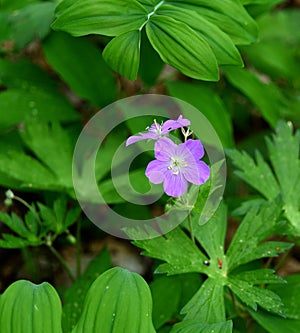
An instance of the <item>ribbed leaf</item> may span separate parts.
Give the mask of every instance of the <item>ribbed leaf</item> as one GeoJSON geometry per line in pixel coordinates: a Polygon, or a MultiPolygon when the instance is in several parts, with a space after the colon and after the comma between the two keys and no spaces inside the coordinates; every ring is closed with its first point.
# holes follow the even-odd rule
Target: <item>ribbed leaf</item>
{"type": "Polygon", "coordinates": [[[10,333],[22,333],[26,332],[35,333],[61,333],[61,314],[62,310],[61,306],[61,302],[54,288],[49,283],[43,283],[39,285],[36,285],[28,281],[22,280],[12,283],[0,298],[0,314],[1,332],[10,333]]]}
{"type": "Polygon", "coordinates": [[[217,63],[215,56],[207,41],[186,24],[172,18],[161,15],[152,15],[146,26],[146,33],[153,47],[159,54],[163,60],[165,62],[181,71],[183,73],[193,78],[205,80],[217,81],[219,78],[217,63]]]}
{"type": "Polygon", "coordinates": [[[164,4],[158,9],[157,14],[164,15],[187,24],[202,37],[207,41],[215,54],[217,60],[220,65],[223,64],[242,65],[243,63],[238,50],[237,49],[229,36],[225,33],[216,25],[212,23],[201,15],[194,11],[168,4],[164,4]]]}
{"type": "Polygon", "coordinates": [[[103,54],[105,61],[109,64],[112,69],[131,80],[136,80],[140,59],[140,54],[141,32],[138,30],[134,30],[122,34],[118,36],[111,40],[105,48],[103,54]]]}
{"type": "Polygon", "coordinates": [[[81,1],[71,0],[61,2],[56,11],[56,19],[52,26],[55,30],[63,30],[68,32],[75,36],[80,36],[90,34],[101,34],[109,36],[116,36],[128,31],[137,30],[146,22],[147,16],[147,12],[145,8],[135,0],[116,0],[112,1],[106,0],[97,1],[93,0],[83,0],[81,1]]]}
{"type": "Polygon", "coordinates": [[[110,256],[108,251],[105,247],[91,262],[83,274],[68,288],[64,294],[64,302],[62,318],[62,327],[64,332],[70,332],[75,326],[79,319],[83,309],[83,305],[84,300],[89,288],[96,278],[102,273],[111,267],[110,256]]]}
{"type": "Polygon", "coordinates": [[[145,281],[137,274],[133,273],[121,268],[113,268],[102,274],[92,285],[88,292],[84,305],[82,315],[72,333],[93,332],[109,333],[132,332],[155,333],[153,326],[151,317],[152,307],[152,302],[149,288],[145,281]]]}
{"type": "Polygon", "coordinates": [[[233,0],[216,0],[212,1],[202,0],[189,0],[185,1],[181,0],[172,0],[173,3],[184,8],[191,9],[195,11],[217,26],[222,30],[229,35],[235,44],[248,44],[256,40],[257,32],[257,26],[254,20],[249,15],[239,1],[233,0]]]}

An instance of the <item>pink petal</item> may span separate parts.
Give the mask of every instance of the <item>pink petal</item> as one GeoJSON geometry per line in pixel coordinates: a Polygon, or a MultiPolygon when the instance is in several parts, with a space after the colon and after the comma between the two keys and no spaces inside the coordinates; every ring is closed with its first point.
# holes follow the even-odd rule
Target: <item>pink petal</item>
{"type": "Polygon", "coordinates": [[[137,135],[131,136],[127,139],[126,144],[126,146],[128,146],[139,141],[144,140],[151,140],[151,139],[155,140],[159,138],[159,135],[155,133],[151,132],[142,132],[137,135]]]}
{"type": "Polygon", "coordinates": [[[160,139],[155,143],[154,152],[155,150],[155,158],[161,161],[170,161],[171,157],[173,157],[175,154],[177,146],[175,145],[173,141],[168,138],[164,137],[160,139]]]}
{"type": "Polygon", "coordinates": [[[163,162],[156,160],[152,160],[148,165],[146,169],[145,174],[153,184],[158,184],[163,182],[165,178],[165,174],[168,170],[167,167],[168,165],[164,162],[163,162]]]}
{"type": "Polygon", "coordinates": [[[178,152],[180,155],[181,156],[185,157],[185,155],[189,156],[188,151],[193,156],[195,160],[197,160],[201,159],[204,155],[204,149],[202,144],[200,140],[196,140],[190,139],[185,142],[186,143],[179,144],[178,148],[178,152]]]}
{"type": "Polygon", "coordinates": [[[167,120],[162,126],[162,133],[165,134],[169,133],[169,132],[178,128],[183,128],[181,127],[189,126],[190,125],[190,121],[188,119],[184,119],[181,114],[177,120],[167,120]]]}
{"type": "Polygon", "coordinates": [[[207,165],[207,164],[202,161],[197,161],[196,165],[195,163],[190,164],[182,170],[182,172],[186,180],[191,183],[198,185],[200,185],[204,183],[209,179],[210,173],[210,169],[207,165]]]}
{"type": "Polygon", "coordinates": [[[170,171],[165,174],[164,189],[165,193],[170,196],[175,197],[177,197],[183,195],[187,190],[187,182],[181,173],[175,175],[170,171]]]}

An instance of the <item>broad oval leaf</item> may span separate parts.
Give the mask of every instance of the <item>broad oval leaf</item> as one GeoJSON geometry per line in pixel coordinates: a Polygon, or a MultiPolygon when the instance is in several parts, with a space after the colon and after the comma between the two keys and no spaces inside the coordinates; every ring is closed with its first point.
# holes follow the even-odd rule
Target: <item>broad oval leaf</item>
{"type": "Polygon", "coordinates": [[[55,30],[64,30],[75,36],[81,36],[89,34],[101,34],[109,36],[116,36],[131,30],[137,30],[147,21],[147,11],[141,4],[134,0],[116,0],[112,1],[106,0],[97,1],[93,0],[83,0],[79,1],[75,0],[65,0],[56,8],[56,19],[52,26],[55,30]]]}
{"type": "Polygon", "coordinates": [[[90,101],[96,106],[101,107],[109,104],[115,99],[116,91],[116,83],[113,75],[103,59],[97,47],[88,40],[81,38],[75,38],[65,33],[53,32],[43,43],[43,50],[48,62],[72,89],[78,95],[90,101]],[[60,52],[63,48],[64,52],[60,52]]]}
{"type": "Polygon", "coordinates": [[[251,17],[239,1],[233,0],[216,0],[212,1],[202,0],[188,0],[183,2],[182,0],[173,0],[172,2],[180,7],[183,7],[195,11],[217,26],[227,34],[228,34],[235,44],[239,44],[242,45],[251,43],[256,41],[258,30],[256,22],[251,17]]]}
{"type": "Polygon", "coordinates": [[[153,47],[159,54],[163,61],[179,70],[184,74],[196,79],[217,81],[219,78],[217,63],[214,53],[205,39],[201,38],[197,33],[186,24],[169,17],[161,15],[152,15],[146,26],[146,33],[153,47]]]}
{"type": "Polygon", "coordinates": [[[8,287],[4,293],[0,298],[0,314],[1,332],[10,333],[22,333],[26,332],[35,333],[61,333],[61,313],[62,311],[61,302],[58,295],[53,287],[49,283],[44,283],[37,285],[25,280],[19,280],[8,287]]]}
{"type": "Polygon", "coordinates": [[[241,57],[238,51],[230,37],[225,33],[216,25],[212,23],[208,20],[194,11],[168,4],[163,4],[156,13],[170,17],[181,22],[185,23],[202,37],[206,40],[212,49],[216,57],[219,64],[222,65],[229,64],[242,66],[243,64],[241,57]]]}
{"type": "Polygon", "coordinates": [[[85,301],[82,315],[72,333],[93,332],[109,333],[132,332],[155,333],[151,319],[152,303],[150,291],[148,285],[138,274],[130,272],[128,270],[117,267],[107,271],[97,278],[89,290],[85,301]]]}
{"type": "Polygon", "coordinates": [[[141,34],[140,30],[134,30],[122,34],[116,37],[109,42],[105,48],[103,52],[103,57],[112,69],[131,80],[136,80],[140,59],[140,54],[141,34]]]}

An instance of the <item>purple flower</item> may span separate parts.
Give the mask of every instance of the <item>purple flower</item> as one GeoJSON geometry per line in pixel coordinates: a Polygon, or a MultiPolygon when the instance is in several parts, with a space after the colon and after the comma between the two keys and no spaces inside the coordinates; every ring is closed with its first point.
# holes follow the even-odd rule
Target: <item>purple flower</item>
{"type": "Polygon", "coordinates": [[[154,122],[151,126],[147,128],[147,132],[140,132],[139,135],[130,136],[127,140],[126,142],[126,146],[127,146],[142,140],[157,140],[171,132],[173,130],[191,125],[189,120],[184,118],[180,115],[177,120],[167,120],[165,123],[159,124],[155,121],[154,122]]]}
{"type": "Polygon", "coordinates": [[[198,185],[205,183],[208,179],[210,175],[210,169],[204,162],[199,160],[204,156],[204,151],[203,146],[200,140],[194,140],[190,139],[185,142],[178,145],[168,138],[162,138],[155,143],[155,156],[156,160],[151,161],[148,165],[145,173],[151,182],[155,184],[164,183],[164,190],[167,195],[175,197],[183,195],[187,190],[188,182],[198,185]]]}

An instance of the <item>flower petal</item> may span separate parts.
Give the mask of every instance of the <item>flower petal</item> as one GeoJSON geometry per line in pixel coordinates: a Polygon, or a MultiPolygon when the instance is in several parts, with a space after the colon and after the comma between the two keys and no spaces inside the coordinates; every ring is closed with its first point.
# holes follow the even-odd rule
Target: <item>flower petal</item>
{"type": "Polygon", "coordinates": [[[155,158],[161,161],[170,161],[171,157],[175,156],[176,149],[177,147],[171,139],[164,137],[160,139],[155,143],[154,151],[155,153],[155,158]]]}
{"type": "Polygon", "coordinates": [[[167,120],[164,124],[163,122],[162,129],[162,134],[166,134],[173,130],[187,126],[191,125],[189,120],[182,117],[182,115],[180,115],[177,120],[167,120]]]}
{"type": "Polygon", "coordinates": [[[206,163],[202,161],[198,161],[194,164],[195,163],[190,164],[182,170],[183,175],[188,182],[198,185],[200,185],[204,183],[209,179],[210,173],[210,169],[206,163]]]}
{"type": "Polygon", "coordinates": [[[164,190],[166,194],[173,197],[177,197],[183,195],[187,190],[187,185],[188,185],[186,180],[181,173],[174,175],[171,171],[166,173],[165,172],[164,190]]]}
{"type": "Polygon", "coordinates": [[[165,174],[168,170],[167,168],[168,164],[166,164],[166,162],[159,161],[157,160],[152,160],[148,165],[146,169],[145,174],[153,184],[158,184],[163,182],[165,178],[165,174]]]}
{"type": "MultiPolygon", "coordinates": [[[[196,140],[190,139],[185,142],[181,144],[179,144],[178,149],[178,153],[184,154],[188,154],[187,153],[188,150],[193,156],[195,160],[197,160],[201,159],[204,155],[204,149],[202,144],[200,140],[196,140]]],[[[180,155],[184,157],[186,156],[180,155]]]]}
{"type": "Polygon", "coordinates": [[[126,146],[128,146],[139,141],[144,140],[151,140],[151,139],[155,140],[159,138],[159,134],[158,134],[151,132],[140,132],[139,135],[130,136],[127,140],[126,142],[126,146]]]}

